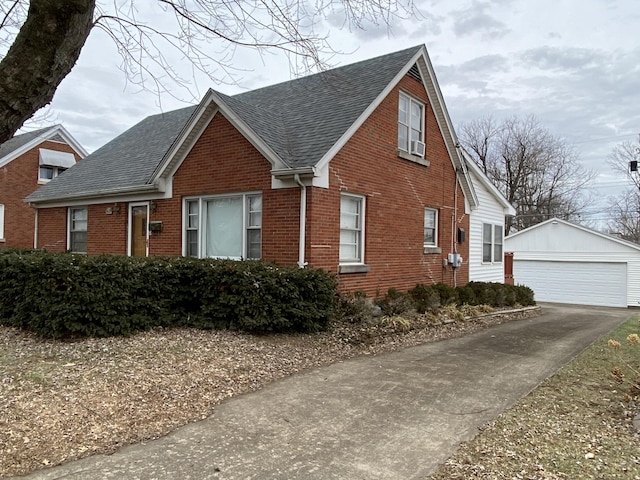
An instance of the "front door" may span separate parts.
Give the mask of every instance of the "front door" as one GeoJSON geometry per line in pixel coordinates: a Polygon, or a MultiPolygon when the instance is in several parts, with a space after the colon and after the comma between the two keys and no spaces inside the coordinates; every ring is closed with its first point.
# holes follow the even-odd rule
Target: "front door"
{"type": "Polygon", "coordinates": [[[131,207],[130,215],[131,220],[130,239],[130,256],[147,256],[148,252],[148,205],[136,205],[131,207]]]}

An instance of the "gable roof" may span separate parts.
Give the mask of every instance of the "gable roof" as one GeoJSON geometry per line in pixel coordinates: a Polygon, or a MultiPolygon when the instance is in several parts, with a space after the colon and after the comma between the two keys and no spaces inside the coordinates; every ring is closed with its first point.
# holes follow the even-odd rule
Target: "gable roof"
{"type": "Polygon", "coordinates": [[[608,240],[621,245],[635,249],[640,251],[640,245],[617,237],[600,232],[596,230],[555,217],[539,223],[505,237],[505,241],[531,232],[545,227],[550,224],[561,224],[604,239],[608,240]]]}
{"type": "Polygon", "coordinates": [[[27,198],[31,203],[95,197],[126,192],[162,191],[163,183],[181,162],[216,112],[220,112],[272,163],[272,173],[299,171],[312,172],[330,160],[405,74],[415,66],[423,81],[454,166],[464,172],[459,181],[472,206],[477,203],[477,197],[457,148],[457,141],[425,48],[421,45],[313,75],[232,96],[209,90],[198,105],[146,118],[89,156],[72,170],[46,184],[27,198]]]}
{"type": "Polygon", "coordinates": [[[467,167],[485,188],[497,201],[502,206],[505,215],[516,216],[516,211],[506,198],[490,180],[482,170],[465,150],[461,148],[462,155],[467,167]]]}
{"type": "Polygon", "coordinates": [[[43,128],[15,136],[0,145],[0,167],[4,166],[26,152],[43,142],[49,140],[62,140],[72,147],[81,157],[87,156],[87,152],[66,130],[62,125],[54,125],[54,126],[43,128]]]}

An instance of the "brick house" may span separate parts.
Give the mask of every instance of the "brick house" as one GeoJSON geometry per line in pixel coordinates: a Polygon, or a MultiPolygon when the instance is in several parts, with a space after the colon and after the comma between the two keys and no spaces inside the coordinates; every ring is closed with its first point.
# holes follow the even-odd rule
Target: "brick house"
{"type": "Polygon", "coordinates": [[[198,105],[148,117],[83,160],[74,169],[30,195],[27,200],[38,209],[37,247],[57,251],[135,255],[187,255],[200,257],[257,258],[282,264],[319,267],[338,274],[342,290],[382,294],[389,286],[404,290],[421,283],[465,284],[469,278],[468,253],[469,214],[479,205],[425,47],[416,47],[295,80],[232,96],[209,90],[198,105]],[[455,254],[459,255],[464,261],[458,266],[455,254]]]}
{"type": "Polygon", "coordinates": [[[23,201],[28,195],[60,174],[86,156],[87,152],[60,124],[15,136],[0,146],[0,246],[30,248],[34,247],[35,210],[23,201]]]}

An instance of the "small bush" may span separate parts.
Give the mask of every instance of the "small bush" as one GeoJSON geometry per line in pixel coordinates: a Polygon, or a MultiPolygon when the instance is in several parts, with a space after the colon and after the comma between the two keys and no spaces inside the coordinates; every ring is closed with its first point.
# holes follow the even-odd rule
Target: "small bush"
{"type": "Polygon", "coordinates": [[[455,288],[443,283],[436,283],[433,287],[438,294],[440,298],[440,302],[442,306],[453,305],[457,304],[459,299],[457,290],[455,288]]]}
{"type": "Polygon", "coordinates": [[[441,306],[440,295],[432,286],[427,286],[423,284],[417,284],[416,286],[408,291],[410,297],[417,312],[423,314],[427,312],[435,312],[441,306]]]}
{"type": "Polygon", "coordinates": [[[352,323],[364,323],[371,320],[374,316],[373,311],[374,307],[369,300],[364,292],[355,292],[351,294],[337,294],[335,301],[335,307],[334,311],[336,320],[340,321],[344,321],[352,323]]]}
{"type": "Polygon", "coordinates": [[[383,314],[389,316],[401,315],[402,314],[413,309],[413,304],[408,294],[401,292],[394,288],[390,288],[382,299],[378,299],[376,303],[381,309],[383,314]]]}

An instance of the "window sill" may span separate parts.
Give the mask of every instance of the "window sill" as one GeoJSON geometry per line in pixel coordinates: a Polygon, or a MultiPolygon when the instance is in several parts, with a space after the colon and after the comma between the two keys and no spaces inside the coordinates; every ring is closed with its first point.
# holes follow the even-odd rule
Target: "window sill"
{"type": "Polygon", "coordinates": [[[37,182],[37,184],[42,185],[49,183],[52,180],[48,179],[39,179],[37,182]]]}
{"type": "Polygon", "coordinates": [[[402,158],[406,160],[414,162],[427,167],[430,165],[430,162],[425,158],[415,155],[410,154],[406,151],[398,149],[397,152],[398,157],[402,158]]]}
{"type": "Polygon", "coordinates": [[[0,243],[5,243],[6,241],[6,239],[2,238],[0,238],[0,243]]]}
{"type": "Polygon", "coordinates": [[[338,274],[361,273],[368,273],[371,269],[370,265],[362,264],[354,264],[352,265],[339,265],[338,270],[338,274]]]}
{"type": "Polygon", "coordinates": [[[440,247],[434,246],[424,246],[423,254],[440,254],[442,253],[442,249],[440,247]]]}

